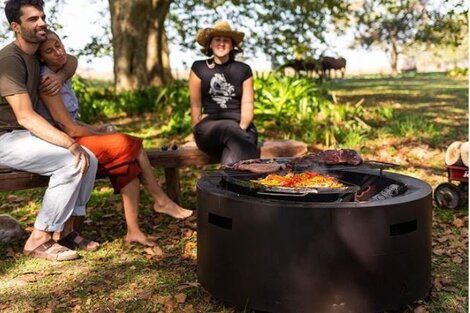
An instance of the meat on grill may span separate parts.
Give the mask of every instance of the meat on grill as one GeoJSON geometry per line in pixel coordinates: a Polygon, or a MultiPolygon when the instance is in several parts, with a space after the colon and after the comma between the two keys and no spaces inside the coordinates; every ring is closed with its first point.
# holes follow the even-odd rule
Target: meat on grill
{"type": "Polygon", "coordinates": [[[361,157],[355,150],[349,149],[341,149],[339,150],[327,150],[316,153],[311,153],[305,156],[292,159],[287,164],[288,167],[298,166],[302,166],[308,167],[320,164],[333,165],[339,165],[343,164],[354,165],[360,165],[363,161],[361,157]]]}
{"type": "Polygon", "coordinates": [[[248,160],[244,160],[237,162],[233,164],[225,165],[222,166],[222,169],[235,170],[248,171],[253,173],[262,174],[266,174],[275,172],[285,168],[285,165],[279,163],[275,161],[268,161],[260,159],[250,159],[248,160]]]}

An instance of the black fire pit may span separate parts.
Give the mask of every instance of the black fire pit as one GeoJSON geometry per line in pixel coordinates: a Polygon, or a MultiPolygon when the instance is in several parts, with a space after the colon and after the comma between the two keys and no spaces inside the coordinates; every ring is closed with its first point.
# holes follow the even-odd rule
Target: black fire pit
{"type": "Polygon", "coordinates": [[[261,196],[249,190],[234,189],[219,175],[207,175],[199,181],[197,186],[198,200],[198,279],[202,286],[215,297],[229,304],[271,313],[375,312],[398,308],[425,296],[431,285],[431,187],[423,181],[403,175],[368,169],[336,171],[336,173],[361,189],[362,197],[335,197],[328,202],[323,198],[316,199],[272,197],[261,196]],[[407,188],[399,195],[382,201],[375,196],[383,189],[392,184],[407,188]]]}

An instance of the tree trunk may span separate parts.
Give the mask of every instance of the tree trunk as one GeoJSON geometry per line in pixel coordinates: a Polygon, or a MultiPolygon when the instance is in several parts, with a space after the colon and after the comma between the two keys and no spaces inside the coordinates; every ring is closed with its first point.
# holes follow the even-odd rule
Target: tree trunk
{"type": "Polygon", "coordinates": [[[390,41],[391,41],[390,56],[390,62],[392,73],[393,76],[397,75],[398,71],[398,49],[396,43],[396,42],[393,37],[390,41]]]}
{"type": "Polygon", "coordinates": [[[109,4],[111,16],[111,27],[113,38],[114,67],[115,85],[117,91],[138,89],[152,85],[163,85],[172,80],[169,58],[168,44],[164,26],[164,22],[172,0],[109,0],[109,4]]]}

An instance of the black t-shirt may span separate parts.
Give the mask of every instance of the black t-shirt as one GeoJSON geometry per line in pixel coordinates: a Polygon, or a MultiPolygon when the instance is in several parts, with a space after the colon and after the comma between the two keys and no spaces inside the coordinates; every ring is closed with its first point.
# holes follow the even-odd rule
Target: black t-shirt
{"type": "Polygon", "coordinates": [[[244,63],[236,61],[229,61],[221,65],[217,64],[212,68],[208,67],[207,62],[214,62],[212,61],[201,60],[193,63],[191,69],[201,81],[201,93],[203,113],[207,114],[240,113],[241,109],[242,86],[244,81],[253,75],[250,66],[244,63]]]}

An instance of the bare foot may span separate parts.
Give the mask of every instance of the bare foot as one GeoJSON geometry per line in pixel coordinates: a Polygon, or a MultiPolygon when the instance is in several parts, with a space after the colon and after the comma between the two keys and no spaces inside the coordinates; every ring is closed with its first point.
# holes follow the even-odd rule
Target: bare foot
{"type": "Polygon", "coordinates": [[[189,217],[193,214],[193,210],[188,210],[181,207],[174,202],[170,200],[168,202],[162,205],[161,205],[157,203],[154,204],[154,210],[158,213],[163,213],[172,216],[173,218],[180,219],[185,219],[189,217]]]}
{"type": "Polygon", "coordinates": [[[142,245],[145,247],[152,247],[156,246],[156,242],[153,241],[143,233],[137,234],[130,234],[128,233],[125,238],[125,241],[128,246],[130,246],[134,243],[137,243],[142,245]]]}

